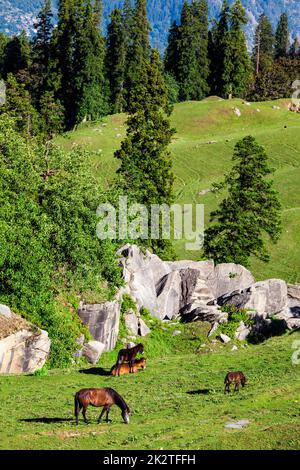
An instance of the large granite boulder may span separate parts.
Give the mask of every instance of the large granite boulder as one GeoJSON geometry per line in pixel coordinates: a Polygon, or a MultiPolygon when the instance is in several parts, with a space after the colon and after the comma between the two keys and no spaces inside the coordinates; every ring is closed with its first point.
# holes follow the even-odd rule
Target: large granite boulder
{"type": "Polygon", "coordinates": [[[105,345],[102,343],[98,341],[91,341],[89,342],[83,346],[82,352],[82,356],[85,357],[90,364],[96,364],[99,360],[101,356],[105,349],[105,345]]]}
{"type": "Polygon", "coordinates": [[[225,264],[220,264],[216,266],[214,272],[214,276],[208,280],[208,284],[210,287],[216,299],[226,294],[238,290],[243,290],[249,287],[255,283],[255,280],[251,272],[242,266],[232,263],[225,264]]]}
{"type": "Polygon", "coordinates": [[[120,315],[120,304],[116,301],[108,302],[101,304],[81,304],[78,313],[83,323],[87,326],[92,337],[97,341],[104,344],[104,352],[112,351],[115,347],[118,338],[120,315]]]}
{"type": "Polygon", "coordinates": [[[37,370],[43,367],[48,358],[50,351],[51,342],[46,331],[41,330],[23,319],[21,317],[10,312],[10,316],[0,315],[0,374],[10,374],[33,373],[37,370]]]}
{"type": "Polygon", "coordinates": [[[259,315],[265,318],[272,316],[286,308],[288,301],[287,285],[284,281],[275,279],[265,281],[256,283],[246,289],[226,294],[218,298],[218,305],[231,305],[241,309],[248,309],[254,311],[259,315]]]}
{"type": "Polygon", "coordinates": [[[142,250],[136,246],[127,245],[119,251],[120,260],[120,264],[123,269],[123,277],[126,283],[125,289],[122,289],[122,294],[127,293],[136,301],[139,308],[143,307],[149,310],[153,316],[161,318],[156,293],[156,284],[167,274],[171,272],[170,267],[157,256],[152,254],[148,251],[142,252],[142,250]]]}

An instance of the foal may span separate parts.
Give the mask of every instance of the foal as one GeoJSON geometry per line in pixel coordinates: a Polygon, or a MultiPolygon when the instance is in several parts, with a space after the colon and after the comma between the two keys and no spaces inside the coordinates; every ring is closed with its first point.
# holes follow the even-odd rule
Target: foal
{"type": "Polygon", "coordinates": [[[230,393],[230,386],[231,384],[235,384],[234,392],[239,391],[239,387],[241,384],[244,389],[247,380],[245,376],[242,372],[231,372],[226,375],[224,383],[225,383],[225,389],[224,393],[230,393]]]}
{"type": "Polygon", "coordinates": [[[116,375],[120,376],[120,369],[122,363],[127,362],[129,363],[130,370],[130,373],[133,373],[133,369],[134,361],[138,353],[144,354],[144,347],[141,343],[130,349],[123,349],[119,351],[117,360],[116,365],[116,375]]]}
{"type": "MultiPolygon", "coordinates": [[[[133,366],[132,369],[132,373],[136,373],[141,369],[146,369],[146,361],[145,357],[140,359],[134,360],[133,366]]],[[[131,372],[129,363],[122,363],[119,370],[119,375],[123,375],[128,374],[131,372]]],[[[115,364],[110,371],[110,375],[115,376],[117,375],[117,367],[115,364]]]]}
{"type": "Polygon", "coordinates": [[[110,388],[103,388],[101,389],[92,388],[88,389],[83,389],[75,394],[75,413],[76,423],[78,426],[79,411],[80,413],[81,408],[85,424],[89,423],[86,417],[86,412],[89,405],[96,407],[104,407],[100,415],[98,420],[98,424],[100,424],[103,416],[106,411],[106,422],[109,422],[109,415],[111,406],[116,405],[121,409],[122,413],[122,417],[125,423],[125,424],[129,424],[130,409],[122,397],[114,390],[110,388]]]}

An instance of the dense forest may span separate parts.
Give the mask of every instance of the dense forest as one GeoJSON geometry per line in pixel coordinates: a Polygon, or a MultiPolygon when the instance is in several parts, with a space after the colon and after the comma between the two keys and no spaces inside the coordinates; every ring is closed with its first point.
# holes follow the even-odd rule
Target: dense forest
{"type": "MultiPolygon", "coordinates": [[[[249,22],[246,28],[246,32],[247,38],[250,44],[259,17],[263,12],[271,19],[272,25],[275,28],[278,17],[285,12],[289,14],[290,18],[290,25],[293,38],[299,33],[298,19],[300,12],[300,3],[296,0],[257,0],[254,2],[251,0],[243,0],[243,5],[245,8],[249,22]]],[[[149,20],[151,27],[150,40],[152,46],[163,52],[167,44],[167,39],[169,26],[175,21],[179,21],[184,0],[147,0],[147,7],[149,20]]],[[[0,0],[0,30],[9,34],[21,32],[23,28],[27,30],[32,34],[34,30],[33,26],[34,18],[38,13],[42,6],[44,0],[0,0]]],[[[104,0],[102,28],[105,31],[109,22],[109,16],[114,8],[120,8],[122,4],[122,0],[104,0]]],[[[210,19],[215,18],[218,14],[221,7],[221,0],[209,0],[209,15],[210,19]]],[[[53,0],[52,3],[55,22],[57,19],[57,12],[58,0],[53,0]]],[[[235,0],[228,0],[231,5],[235,0]]]]}

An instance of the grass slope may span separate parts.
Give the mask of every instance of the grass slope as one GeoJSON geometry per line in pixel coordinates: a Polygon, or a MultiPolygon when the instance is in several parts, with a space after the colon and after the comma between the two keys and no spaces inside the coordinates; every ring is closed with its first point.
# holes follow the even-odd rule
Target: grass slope
{"type": "MultiPolygon", "coordinates": [[[[212,183],[220,181],[226,171],[230,169],[233,149],[238,140],[249,134],[255,136],[260,144],[264,145],[269,155],[270,163],[276,170],[274,178],[275,186],[279,192],[283,207],[284,232],[280,242],[275,246],[270,246],[271,256],[270,264],[265,264],[253,259],[252,270],[258,280],[275,277],[282,278],[289,282],[300,282],[300,237],[299,233],[300,217],[300,187],[299,183],[300,167],[300,116],[289,111],[287,99],[274,102],[253,103],[249,106],[240,100],[228,101],[221,101],[216,98],[210,98],[201,102],[187,102],[176,105],[172,117],[172,125],[177,131],[171,146],[174,164],[176,203],[199,203],[205,205],[206,225],[209,221],[209,214],[217,205],[217,196],[209,193],[204,196],[198,195],[201,191],[211,188],[212,183]],[[239,118],[234,112],[235,106],[242,112],[239,118]]],[[[107,188],[114,176],[118,163],[113,157],[114,151],[119,147],[126,130],[125,123],[125,115],[109,116],[103,123],[83,127],[58,139],[58,143],[67,148],[77,145],[83,145],[94,151],[92,163],[101,182],[107,188]]],[[[199,259],[202,253],[185,251],[185,240],[175,242],[176,252],[181,259],[199,259]]]]}
{"type": "Polygon", "coordinates": [[[300,339],[300,333],[272,339],[258,346],[240,347],[238,351],[231,352],[232,345],[216,346],[215,352],[195,354],[195,342],[183,334],[173,340],[173,351],[157,354],[146,349],[146,356],[150,352],[149,368],[136,375],[114,378],[104,375],[115,359],[111,353],[101,358],[101,369],[85,369],[81,371],[52,371],[47,377],[25,376],[1,376],[0,381],[1,405],[0,412],[0,449],[120,449],[124,450],[135,449],[300,449],[300,397],[299,366],[292,364],[293,342],[300,339]],[[123,395],[133,411],[130,426],[123,425],[119,409],[113,408],[111,413],[112,423],[99,426],[96,422],[100,409],[89,408],[88,416],[93,422],[87,427],[82,421],[76,428],[73,416],[73,394],[82,387],[113,387],[123,395]],[[228,370],[243,370],[250,382],[239,394],[223,395],[223,381],[228,370]],[[225,429],[227,421],[245,419],[250,421],[249,426],[241,430],[225,429]]]}

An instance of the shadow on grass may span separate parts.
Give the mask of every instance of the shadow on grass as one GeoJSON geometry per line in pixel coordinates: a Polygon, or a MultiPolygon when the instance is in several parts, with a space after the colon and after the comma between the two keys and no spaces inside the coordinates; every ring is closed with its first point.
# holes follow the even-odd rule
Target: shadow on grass
{"type": "Polygon", "coordinates": [[[60,418],[56,417],[52,418],[48,417],[42,417],[40,418],[30,418],[18,420],[21,422],[33,423],[37,423],[50,424],[57,423],[70,422],[74,421],[74,418],[60,418]]]}
{"type": "Polygon", "coordinates": [[[211,392],[210,391],[209,389],[202,389],[198,390],[194,390],[185,392],[190,395],[207,395],[211,392]]]}
{"type": "Polygon", "coordinates": [[[105,369],[101,368],[94,367],[94,368],[87,369],[83,369],[79,370],[79,373],[90,375],[108,376],[110,376],[110,370],[105,369]]]}

